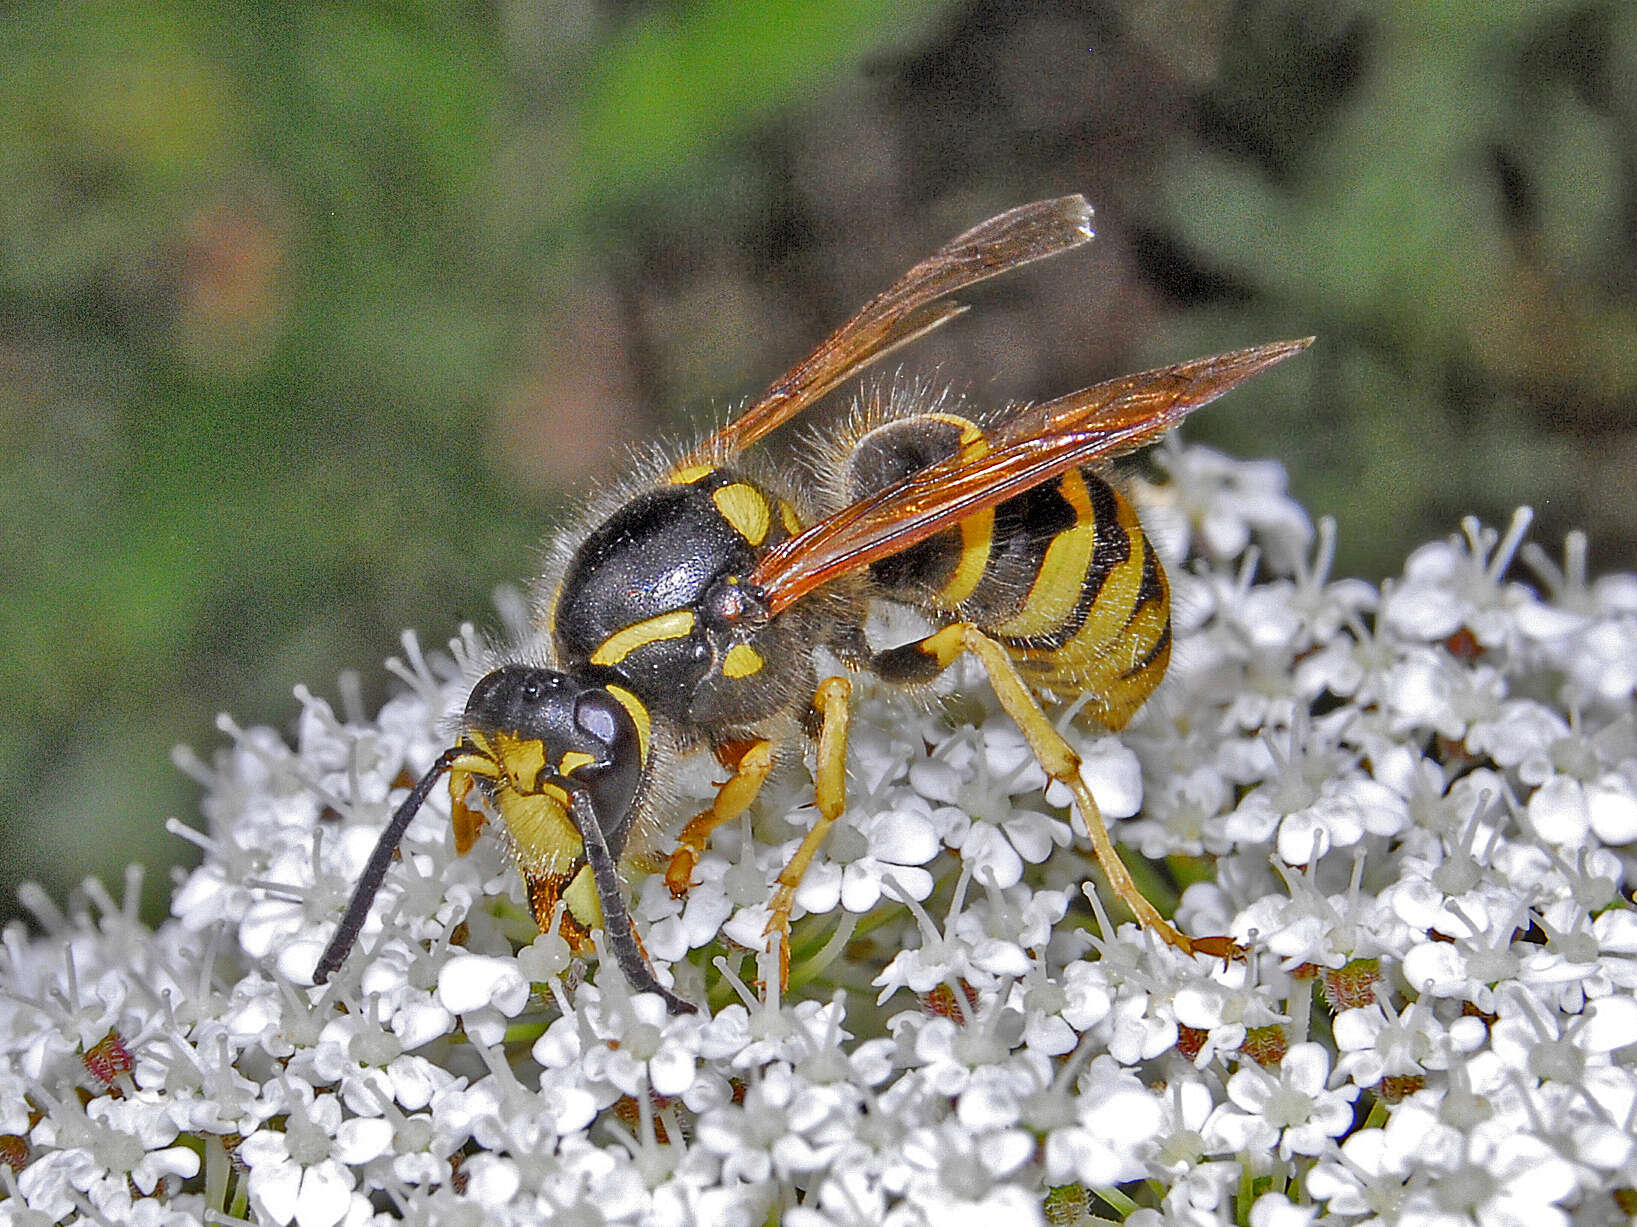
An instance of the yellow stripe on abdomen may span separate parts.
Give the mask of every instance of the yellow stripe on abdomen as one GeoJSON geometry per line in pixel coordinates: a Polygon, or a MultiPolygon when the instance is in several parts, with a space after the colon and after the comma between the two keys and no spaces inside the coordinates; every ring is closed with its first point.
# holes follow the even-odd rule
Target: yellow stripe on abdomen
{"type": "Polygon", "coordinates": [[[1087,709],[1108,729],[1122,728],[1158,685],[1168,664],[1170,645],[1169,591],[1163,570],[1127,501],[1117,497],[1118,522],[1129,542],[1128,556],[1114,564],[1100,580],[1095,574],[1083,574],[1084,618],[1073,636],[1050,649],[1012,642],[1007,645],[1027,677],[1036,684],[1063,695],[1090,693],[1087,709]]]}
{"type": "Polygon", "coordinates": [[[993,508],[961,520],[958,526],[961,536],[961,552],[953,574],[936,594],[935,601],[946,608],[952,609],[973,594],[987,569],[992,551],[995,516],[993,508]]]}
{"type": "Polygon", "coordinates": [[[1099,542],[1097,517],[1083,475],[1072,470],[1061,477],[1056,491],[1073,509],[1076,525],[1059,533],[1050,542],[1019,613],[988,629],[991,634],[1004,638],[1027,638],[1047,635],[1063,626],[1078,607],[1099,542]]]}

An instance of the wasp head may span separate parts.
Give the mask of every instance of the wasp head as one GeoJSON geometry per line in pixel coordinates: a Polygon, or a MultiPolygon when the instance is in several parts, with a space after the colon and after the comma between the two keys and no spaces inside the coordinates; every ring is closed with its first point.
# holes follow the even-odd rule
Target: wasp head
{"type": "Polygon", "coordinates": [[[425,802],[437,780],[447,771],[455,813],[457,851],[467,851],[482,821],[466,801],[476,788],[505,823],[526,879],[559,882],[580,920],[594,925],[611,906],[620,909],[621,927],[628,931],[614,869],[635,819],[647,748],[634,713],[644,713],[633,697],[630,708],[607,687],[574,675],[532,666],[506,665],[487,674],[474,686],[463,713],[458,743],[439,757],[392,816],[361,878],[343,921],[318,964],[314,979],[321,983],[339,967],[362,928],[368,909],[411,819],[425,802]]]}
{"type": "Polygon", "coordinates": [[[545,796],[568,808],[568,795],[582,789],[588,796],[609,850],[618,857],[631,826],[644,763],[644,745],[631,711],[605,686],[556,670],[513,664],[491,671],[475,685],[462,716],[462,743],[474,753],[456,766],[518,797],[545,796]]]}

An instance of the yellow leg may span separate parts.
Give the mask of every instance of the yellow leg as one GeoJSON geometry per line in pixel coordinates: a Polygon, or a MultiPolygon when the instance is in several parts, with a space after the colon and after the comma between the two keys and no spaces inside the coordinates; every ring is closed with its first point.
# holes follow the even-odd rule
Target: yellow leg
{"type": "Polygon", "coordinates": [[[1194,952],[1195,942],[1176,929],[1141,893],[1118,856],[1093,795],[1080,774],[1081,759],[1057,731],[1002,646],[971,623],[955,623],[920,642],[919,649],[937,659],[940,669],[948,667],[963,650],[978,658],[1003,709],[1018,726],[1047,775],[1070,788],[1097,858],[1113,889],[1141,923],[1184,952],[1194,952]]]}
{"type": "Polygon", "coordinates": [[[724,823],[738,818],[755,800],[772,769],[775,757],[773,742],[764,738],[749,743],[733,764],[734,774],[720,787],[711,807],[691,819],[681,832],[678,847],[673,854],[666,873],[667,886],[676,898],[685,895],[692,884],[692,874],[713,831],[724,823]]]}
{"type": "Polygon", "coordinates": [[[820,817],[781,872],[770,905],[772,913],[764,934],[778,943],[779,970],[781,988],[788,982],[790,914],[794,904],[794,895],[832,825],[845,810],[845,775],[848,726],[850,717],[851,681],[844,676],[831,676],[818,685],[813,704],[821,717],[815,768],[815,795],[820,817]]]}

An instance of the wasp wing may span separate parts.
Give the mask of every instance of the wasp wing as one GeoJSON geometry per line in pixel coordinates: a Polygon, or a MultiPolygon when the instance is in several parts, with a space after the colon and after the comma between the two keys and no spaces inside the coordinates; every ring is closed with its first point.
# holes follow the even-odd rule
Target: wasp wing
{"type": "Polygon", "coordinates": [[[1216,399],[1245,380],[1311,346],[1313,336],[1249,347],[1112,379],[1038,405],[1025,407],[1007,419],[994,434],[1001,445],[1016,439],[1087,430],[1119,432],[1118,444],[1107,454],[1111,458],[1139,448],[1163,435],[1195,410],[1216,399]],[[1123,433],[1139,425],[1143,429],[1131,434],[1123,433]]]}
{"type": "Polygon", "coordinates": [[[682,466],[734,453],[766,435],[887,354],[942,325],[966,309],[945,296],[1006,271],[1069,250],[1092,239],[1092,210],[1083,197],[1076,195],[1032,203],[1007,211],[970,229],[915,266],[864,307],[748,407],[746,411],[684,459],[682,466]]]}
{"type": "Polygon", "coordinates": [[[771,612],[776,613],[825,583],[902,551],[964,520],[1076,467],[1120,456],[1150,443],[1185,417],[1255,374],[1307,347],[1310,338],[1259,346],[1120,377],[1025,410],[995,431],[992,449],[975,458],[960,453],[934,463],[833,514],[768,550],[748,578],[764,591],[771,612]]]}

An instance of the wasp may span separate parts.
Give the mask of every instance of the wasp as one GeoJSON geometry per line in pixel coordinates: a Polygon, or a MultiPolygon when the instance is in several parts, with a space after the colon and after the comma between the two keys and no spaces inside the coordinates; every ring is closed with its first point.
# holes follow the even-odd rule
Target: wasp
{"type": "Polygon", "coordinates": [[[1133,374],[986,418],[949,395],[892,394],[818,450],[816,491],[759,472],[746,450],[889,353],[947,323],[965,308],[949,296],[965,287],[1089,241],[1092,212],[1080,195],[1015,207],[958,236],[877,296],[727,425],[621,494],[591,508],[579,533],[567,536],[539,589],[540,659],[517,657],[475,683],[452,742],[396,809],[314,974],[320,983],[338,970],[357,937],[406,827],[442,776],[448,775],[456,851],[467,852],[487,819],[498,818],[543,932],[555,924],[578,950],[596,929],[635,990],[657,992],[674,1012],[697,1008],[659,982],[634,931],[621,874],[666,839],[668,770],[678,753],[711,750],[729,774],[711,804],[676,833],[665,880],[680,895],[713,830],[748,810],[785,748],[816,736],[816,820],[772,888],[767,936],[785,960],[796,887],[845,807],[845,762],[853,677],[863,671],[904,686],[926,685],[964,653],[974,656],[1049,777],[1065,784],[1105,875],[1140,921],[1184,951],[1196,948],[1138,890],[1119,859],[1073,750],[1047,716],[1041,701],[1086,696],[1085,710],[1108,730],[1122,729],[1163,677],[1172,644],[1167,577],[1129,502],[1096,471],[1100,464],[1152,442],[1194,410],[1307,346],[1312,338],[1272,343],[1133,374]],[[867,610],[877,601],[910,607],[934,629],[910,642],[876,648],[864,633],[867,610]],[[842,665],[819,676],[815,647],[842,665]]]}

